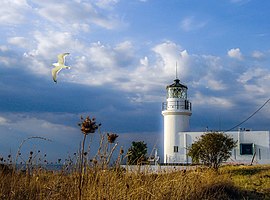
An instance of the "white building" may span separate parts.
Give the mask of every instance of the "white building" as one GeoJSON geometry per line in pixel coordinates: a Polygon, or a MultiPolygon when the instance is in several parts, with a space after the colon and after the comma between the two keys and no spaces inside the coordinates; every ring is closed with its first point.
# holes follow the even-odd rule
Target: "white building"
{"type": "MultiPolygon", "coordinates": [[[[162,105],[162,114],[164,117],[164,163],[191,163],[191,158],[187,156],[187,148],[203,134],[206,132],[190,132],[189,121],[192,114],[192,107],[191,103],[188,99],[187,91],[188,89],[186,85],[181,84],[179,79],[175,79],[173,84],[166,86],[167,94],[167,100],[162,105]]],[[[231,158],[226,162],[239,163],[246,163],[270,164],[270,131],[255,131],[243,129],[239,129],[238,131],[234,131],[226,132],[225,134],[229,135],[237,142],[237,146],[232,151],[231,158]]]]}

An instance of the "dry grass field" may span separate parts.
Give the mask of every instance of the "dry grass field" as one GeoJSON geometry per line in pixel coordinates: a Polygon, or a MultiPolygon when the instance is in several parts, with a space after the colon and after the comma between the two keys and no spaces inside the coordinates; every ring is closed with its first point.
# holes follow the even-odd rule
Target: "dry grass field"
{"type": "Polygon", "coordinates": [[[88,167],[83,174],[82,182],[81,197],[78,192],[80,175],[75,169],[67,172],[66,170],[58,171],[47,171],[43,169],[37,168],[32,169],[30,174],[26,171],[14,171],[11,169],[6,169],[2,167],[0,174],[0,200],[24,200],[28,199],[49,200],[100,199],[104,200],[127,199],[162,199],[166,200],[177,199],[264,199],[270,199],[270,166],[225,166],[220,168],[218,172],[207,169],[203,169],[199,168],[195,170],[179,171],[164,173],[131,172],[121,169],[111,169],[103,170],[98,167],[88,167]]]}
{"type": "MultiPolygon", "coordinates": [[[[212,170],[205,167],[197,166],[193,166],[184,170],[175,170],[156,172],[144,170],[140,170],[130,171],[130,167],[124,168],[119,165],[123,160],[123,151],[121,147],[117,159],[112,167],[111,157],[116,148],[118,143],[114,143],[118,135],[110,133],[104,134],[100,134],[100,145],[94,158],[89,159],[88,154],[84,149],[85,140],[88,132],[93,133],[100,127],[95,124],[95,119],[85,118],[81,117],[81,131],[85,134],[80,152],[74,154],[73,158],[66,159],[66,164],[62,165],[62,169],[53,170],[45,169],[40,158],[40,152],[30,151],[28,159],[22,159],[20,151],[24,143],[30,139],[38,139],[47,140],[46,138],[32,137],[26,139],[20,144],[15,161],[10,154],[5,160],[2,156],[0,159],[0,200],[145,200],[198,200],[202,199],[207,200],[246,199],[270,199],[270,165],[242,166],[223,166],[216,170],[212,170]],[[18,163],[20,157],[21,161],[21,167],[12,163],[18,163]]],[[[48,164],[47,160],[43,160],[44,163],[48,164]]],[[[60,163],[60,158],[57,163],[60,163]]]]}

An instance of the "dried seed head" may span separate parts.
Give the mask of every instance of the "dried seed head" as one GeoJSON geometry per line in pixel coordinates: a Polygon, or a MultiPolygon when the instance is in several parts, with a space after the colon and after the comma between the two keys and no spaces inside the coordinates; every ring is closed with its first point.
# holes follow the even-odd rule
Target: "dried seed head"
{"type": "Polygon", "coordinates": [[[81,117],[81,123],[79,123],[80,128],[81,126],[81,131],[84,132],[82,133],[88,135],[90,133],[95,133],[95,132],[101,124],[97,125],[95,121],[95,118],[90,119],[90,117],[88,116],[84,119],[85,118],[81,117]]]}
{"type": "Polygon", "coordinates": [[[118,136],[117,134],[111,133],[107,133],[107,139],[109,143],[114,143],[116,139],[118,136]]]}
{"type": "Polygon", "coordinates": [[[97,160],[95,159],[94,159],[91,161],[95,164],[97,164],[97,160]]]}
{"type": "Polygon", "coordinates": [[[122,147],[120,150],[120,153],[121,155],[124,154],[124,151],[122,147]]]}

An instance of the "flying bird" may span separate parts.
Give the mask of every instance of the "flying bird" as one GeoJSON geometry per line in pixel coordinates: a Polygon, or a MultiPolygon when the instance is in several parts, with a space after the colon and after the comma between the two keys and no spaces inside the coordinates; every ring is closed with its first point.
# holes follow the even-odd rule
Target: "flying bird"
{"type": "Polygon", "coordinates": [[[63,68],[70,69],[70,66],[65,66],[65,57],[71,53],[61,53],[63,54],[59,54],[58,57],[58,62],[56,63],[51,64],[55,67],[52,70],[52,77],[55,83],[57,83],[57,75],[61,70],[63,68]]]}

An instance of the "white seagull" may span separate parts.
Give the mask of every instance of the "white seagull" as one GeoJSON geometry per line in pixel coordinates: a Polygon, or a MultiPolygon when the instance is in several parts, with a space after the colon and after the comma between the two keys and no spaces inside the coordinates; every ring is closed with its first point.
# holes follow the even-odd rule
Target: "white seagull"
{"type": "Polygon", "coordinates": [[[58,62],[56,63],[51,64],[56,67],[52,69],[52,77],[55,83],[57,83],[57,75],[60,71],[63,68],[70,69],[70,66],[65,66],[65,57],[71,53],[61,53],[63,54],[59,54],[58,57],[58,62]]]}

